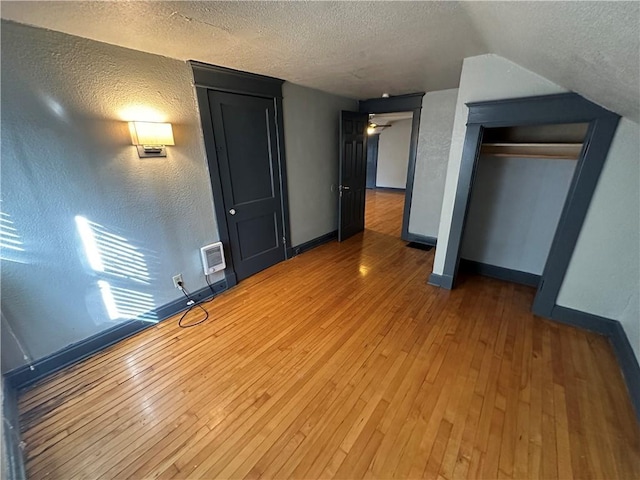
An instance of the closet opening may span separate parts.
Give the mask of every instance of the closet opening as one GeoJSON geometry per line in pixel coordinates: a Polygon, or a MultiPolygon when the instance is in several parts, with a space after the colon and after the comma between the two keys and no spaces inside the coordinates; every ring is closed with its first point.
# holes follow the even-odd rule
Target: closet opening
{"type": "MultiPolygon", "coordinates": [[[[476,177],[482,182],[484,177],[495,184],[476,194],[488,196],[488,205],[494,205],[493,215],[482,212],[475,213],[476,221],[484,215],[482,226],[484,236],[493,235],[492,241],[505,244],[505,252],[511,247],[517,250],[511,256],[522,261],[522,250],[518,251],[518,241],[525,242],[536,234],[530,222],[522,228],[525,233],[518,237],[515,228],[500,229],[492,227],[492,223],[503,222],[508,218],[511,223],[520,221],[523,215],[536,219],[550,217],[546,228],[556,223],[550,247],[538,248],[547,256],[540,276],[534,272],[541,270],[528,267],[531,275],[540,277],[532,308],[534,314],[555,319],[556,302],[593,195],[619,121],[621,117],[573,93],[468,103],[467,126],[460,163],[449,167],[457,170],[457,183],[454,194],[449,229],[438,244],[433,271],[428,281],[431,285],[452,289],[456,283],[464,239],[468,249],[475,248],[474,244],[483,241],[465,235],[476,177]],[[535,197],[525,195],[527,187],[508,181],[515,170],[519,177],[538,178],[539,188],[546,188],[551,181],[537,171],[543,163],[533,166],[523,166],[523,160],[566,162],[573,162],[576,157],[575,166],[564,166],[572,171],[568,192],[564,190],[564,202],[558,219],[551,212],[524,201],[535,197]],[[491,168],[490,162],[500,158],[508,160],[490,176],[483,170],[491,168]],[[525,211],[517,210],[508,217],[511,202],[524,203],[525,211]],[[511,198],[502,198],[505,194],[502,185],[511,186],[511,198]],[[496,215],[495,206],[500,201],[505,211],[496,215]],[[582,124],[582,126],[557,128],[556,126],[582,124]],[[512,159],[519,161],[518,168],[505,168],[514,166],[512,159]],[[568,134],[557,140],[554,134],[568,134]]],[[[482,253],[487,258],[486,243],[482,253]]],[[[537,198],[543,195],[536,189],[537,198]]],[[[472,204],[479,209],[477,201],[472,204]]]]}
{"type": "Polygon", "coordinates": [[[568,194],[588,129],[588,123],[577,123],[491,128],[484,128],[469,204],[460,255],[460,281],[467,275],[478,274],[526,285],[538,287],[568,194]]]}

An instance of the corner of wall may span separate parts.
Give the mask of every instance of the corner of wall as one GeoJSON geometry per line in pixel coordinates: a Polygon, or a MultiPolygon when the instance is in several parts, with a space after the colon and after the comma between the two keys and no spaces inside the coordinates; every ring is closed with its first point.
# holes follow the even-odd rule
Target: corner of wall
{"type": "Polygon", "coordinates": [[[2,375],[0,389],[2,393],[1,405],[2,403],[2,463],[2,477],[11,480],[22,480],[26,478],[20,431],[18,407],[17,402],[17,392],[2,375]]]}
{"type": "Polygon", "coordinates": [[[446,176],[442,207],[438,231],[438,244],[435,255],[433,272],[439,275],[443,272],[453,213],[453,209],[460,169],[468,110],[466,103],[471,102],[535,96],[566,92],[564,88],[500,56],[493,54],[464,58],[460,80],[446,176]]]}

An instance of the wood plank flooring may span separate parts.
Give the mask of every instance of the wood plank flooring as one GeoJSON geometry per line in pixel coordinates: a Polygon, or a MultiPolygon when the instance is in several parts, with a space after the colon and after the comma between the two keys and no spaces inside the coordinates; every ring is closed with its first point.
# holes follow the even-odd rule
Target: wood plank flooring
{"type": "Polygon", "coordinates": [[[397,193],[379,192],[367,196],[367,231],[343,243],[332,242],[257,274],[208,304],[211,320],[197,327],[180,330],[174,317],[42,382],[20,395],[20,407],[29,478],[88,478],[428,478],[432,479],[493,478],[640,478],[640,431],[613,352],[605,338],[530,315],[534,289],[475,276],[469,277],[453,292],[426,285],[434,253],[408,248],[399,238],[403,196],[397,193]]]}

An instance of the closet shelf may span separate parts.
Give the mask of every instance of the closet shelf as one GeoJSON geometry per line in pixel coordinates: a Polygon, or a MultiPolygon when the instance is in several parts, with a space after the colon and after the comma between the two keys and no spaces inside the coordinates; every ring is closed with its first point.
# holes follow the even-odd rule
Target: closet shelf
{"type": "Polygon", "coordinates": [[[539,158],[578,160],[582,147],[582,143],[483,143],[481,149],[481,155],[487,155],[499,157],[539,158]]]}

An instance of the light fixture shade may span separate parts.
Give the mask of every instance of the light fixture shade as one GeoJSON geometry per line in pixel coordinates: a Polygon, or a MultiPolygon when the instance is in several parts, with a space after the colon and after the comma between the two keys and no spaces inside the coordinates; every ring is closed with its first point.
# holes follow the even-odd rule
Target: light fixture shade
{"type": "Polygon", "coordinates": [[[129,122],[129,126],[133,144],[136,145],[156,146],[165,145],[175,145],[171,123],[145,122],[135,122],[129,122]]]}

